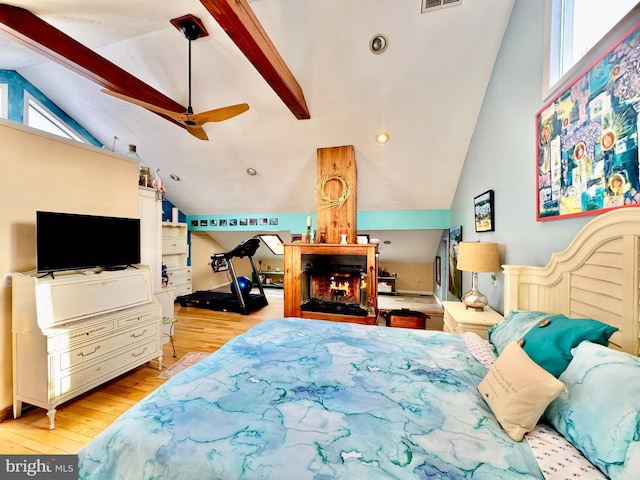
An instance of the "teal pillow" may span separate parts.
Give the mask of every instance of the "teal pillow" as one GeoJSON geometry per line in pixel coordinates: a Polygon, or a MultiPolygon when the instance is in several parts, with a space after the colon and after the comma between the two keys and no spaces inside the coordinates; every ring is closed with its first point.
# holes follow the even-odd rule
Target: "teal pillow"
{"type": "Polygon", "coordinates": [[[574,351],[574,358],[559,379],[565,384],[565,389],[548,407],[545,414],[549,422],[589,460],[613,480],[636,479],[640,470],[640,358],[589,342],[582,342],[574,351]]]}
{"type": "Polygon", "coordinates": [[[596,320],[590,319],[570,319],[562,315],[554,315],[544,319],[535,327],[530,329],[524,336],[522,347],[532,360],[557,378],[567,367],[572,358],[571,349],[578,346],[581,342],[586,340],[606,346],[611,335],[619,329],[596,320]]]}
{"type": "Polygon", "coordinates": [[[489,341],[494,347],[494,352],[498,357],[511,341],[517,341],[521,339],[527,331],[542,320],[550,315],[546,313],[538,311],[525,311],[515,310],[511,312],[502,320],[488,330],[487,337],[489,341]]]}

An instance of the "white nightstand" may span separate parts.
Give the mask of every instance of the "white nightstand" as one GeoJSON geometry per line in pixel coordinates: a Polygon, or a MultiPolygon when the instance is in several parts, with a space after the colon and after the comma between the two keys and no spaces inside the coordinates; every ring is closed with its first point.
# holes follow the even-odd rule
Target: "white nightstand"
{"type": "Polygon", "coordinates": [[[482,312],[467,310],[462,302],[452,301],[443,301],[442,305],[444,309],[444,331],[456,333],[475,332],[483,338],[486,338],[487,331],[494,325],[503,319],[501,315],[489,307],[485,307],[482,312]]]}

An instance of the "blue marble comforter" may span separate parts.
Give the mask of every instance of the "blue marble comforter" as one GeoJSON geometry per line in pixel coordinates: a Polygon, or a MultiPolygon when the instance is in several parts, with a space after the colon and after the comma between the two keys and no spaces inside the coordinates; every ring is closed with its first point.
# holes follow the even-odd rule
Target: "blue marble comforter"
{"type": "Polygon", "coordinates": [[[461,336],[454,334],[297,319],[278,319],[261,323],[195,365],[178,374],[125,413],[79,453],[79,479],[247,480],[252,479],[296,480],[361,479],[504,479],[543,478],[527,442],[514,443],[503,431],[475,388],[487,371],[468,351],[461,336]]]}

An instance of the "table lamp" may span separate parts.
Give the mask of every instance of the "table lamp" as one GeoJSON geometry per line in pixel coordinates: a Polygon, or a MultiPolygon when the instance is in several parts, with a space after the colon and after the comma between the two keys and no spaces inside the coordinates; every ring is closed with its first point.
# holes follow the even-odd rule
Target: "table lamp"
{"type": "Polygon", "coordinates": [[[462,296],[462,301],[468,310],[478,311],[482,311],[488,303],[486,296],[478,290],[478,272],[496,272],[501,270],[497,244],[490,242],[460,242],[458,245],[458,255],[456,269],[463,271],[472,271],[472,282],[471,289],[462,296]]]}

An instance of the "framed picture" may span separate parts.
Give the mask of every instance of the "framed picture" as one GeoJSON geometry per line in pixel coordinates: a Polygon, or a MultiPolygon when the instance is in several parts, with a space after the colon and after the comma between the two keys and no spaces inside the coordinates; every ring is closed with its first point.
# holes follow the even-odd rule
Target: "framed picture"
{"type": "Polygon", "coordinates": [[[475,232],[486,232],[495,230],[494,210],[494,194],[493,190],[489,190],[474,198],[474,199],[475,232]]]}
{"type": "Polygon", "coordinates": [[[638,100],[640,96],[640,71],[637,67],[639,59],[640,25],[636,24],[593,64],[579,75],[549,103],[536,114],[536,208],[538,221],[558,219],[582,215],[591,215],[611,209],[640,203],[640,185],[638,147],[638,100]]]}
{"type": "Polygon", "coordinates": [[[459,244],[462,240],[462,226],[457,226],[455,227],[451,227],[449,233],[449,291],[456,297],[460,299],[462,295],[462,272],[457,269],[458,247],[459,244]]]}
{"type": "Polygon", "coordinates": [[[300,242],[302,241],[302,234],[293,234],[292,232],[291,237],[291,243],[300,242]]]}
{"type": "Polygon", "coordinates": [[[440,286],[441,284],[441,257],[436,255],[435,260],[435,267],[434,265],[435,273],[435,280],[437,285],[440,286]]]}
{"type": "Polygon", "coordinates": [[[369,242],[369,235],[367,234],[357,234],[356,241],[357,244],[368,244],[369,242]]]}

